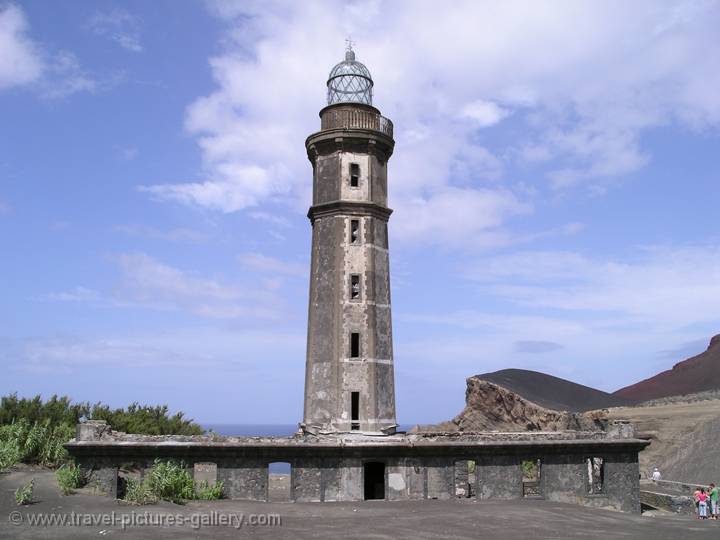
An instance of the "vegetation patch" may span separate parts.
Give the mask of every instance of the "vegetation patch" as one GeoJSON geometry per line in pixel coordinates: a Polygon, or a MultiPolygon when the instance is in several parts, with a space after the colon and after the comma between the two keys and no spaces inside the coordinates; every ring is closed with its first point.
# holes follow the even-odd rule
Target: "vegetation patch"
{"type": "Polygon", "coordinates": [[[45,466],[53,466],[67,461],[68,455],[63,445],[73,438],[75,432],[74,427],[64,424],[55,425],[48,419],[31,423],[25,419],[20,419],[13,423],[0,426],[0,469],[5,469],[17,462],[33,463],[45,466]]]}
{"type": "Polygon", "coordinates": [[[131,504],[140,505],[153,504],[157,502],[158,498],[152,491],[149,486],[148,483],[133,479],[127,479],[125,495],[123,500],[131,504]]]}
{"type": "Polygon", "coordinates": [[[153,466],[148,475],[148,482],[150,490],[160,499],[180,503],[186,500],[190,500],[194,498],[194,483],[190,474],[185,468],[183,462],[167,461],[163,461],[156,459],[153,466]]]}
{"type": "Polygon", "coordinates": [[[81,487],[82,483],[82,477],[80,468],[73,464],[63,464],[56,472],[56,476],[60,490],[63,495],[69,495],[73,493],[75,489],[81,487]]]}
{"type": "Polygon", "coordinates": [[[92,405],[87,402],[72,403],[68,396],[58,397],[54,395],[48,400],[44,402],[39,394],[33,398],[18,398],[15,393],[4,397],[0,401],[0,425],[11,424],[23,419],[31,424],[49,421],[51,425],[67,424],[73,427],[83,418],[90,418],[96,420],[105,420],[112,430],[130,433],[156,435],[199,435],[205,433],[201,426],[186,418],[181,411],[171,416],[167,405],[155,406],[142,405],[136,402],[125,408],[112,408],[106,404],[98,403],[92,405]]]}
{"type": "Polygon", "coordinates": [[[222,496],[223,482],[218,482],[213,486],[209,485],[209,484],[206,480],[202,482],[197,487],[196,498],[200,500],[217,500],[223,497],[222,496]]]}
{"type": "Polygon", "coordinates": [[[33,498],[34,484],[34,478],[29,483],[18,488],[15,492],[15,499],[18,505],[27,505],[31,503],[33,498]]]}
{"type": "Polygon", "coordinates": [[[163,461],[156,459],[144,482],[134,479],[127,479],[124,500],[132,504],[151,504],[163,499],[180,505],[189,500],[216,500],[222,498],[223,483],[219,482],[212,486],[205,480],[196,487],[191,475],[186,468],[184,462],[168,461],[163,461]]]}
{"type": "Polygon", "coordinates": [[[68,461],[69,457],[63,445],[75,437],[75,427],[84,417],[106,421],[111,429],[128,433],[156,435],[198,435],[204,433],[203,428],[189,419],[185,419],[182,412],[171,415],[166,405],[150,406],[134,403],[126,408],[113,409],[101,403],[91,404],[86,402],[74,403],[66,396],[61,397],[53,396],[44,402],[39,395],[31,399],[18,397],[15,393],[0,399],[0,472],[19,462],[51,466],[58,466],[68,461]]]}

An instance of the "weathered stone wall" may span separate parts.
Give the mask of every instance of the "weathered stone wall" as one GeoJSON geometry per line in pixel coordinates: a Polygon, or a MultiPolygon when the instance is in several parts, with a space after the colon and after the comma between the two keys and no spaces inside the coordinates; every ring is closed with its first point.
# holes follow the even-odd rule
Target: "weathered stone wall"
{"type": "Polygon", "coordinates": [[[660,510],[689,515],[696,515],[697,511],[693,498],[689,496],[655,492],[646,490],[640,490],[640,502],[644,505],[660,510]]]}
{"type": "Polygon", "coordinates": [[[191,473],[198,471],[198,480],[213,471],[217,481],[223,482],[225,496],[234,499],[268,500],[268,464],[275,462],[291,463],[291,500],[305,502],[334,501],[359,501],[364,499],[365,463],[379,462],[385,465],[385,498],[389,500],[427,499],[446,499],[468,494],[467,484],[475,484],[471,494],[478,499],[517,499],[523,496],[522,460],[540,459],[540,483],[532,494],[551,500],[611,508],[627,512],[640,512],[637,451],[646,445],[644,441],[623,438],[609,439],[604,433],[478,433],[474,434],[366,436],[356,434],[333,437],[264,437],[172,436],[165,437],[116,433],[97,427],[79,431],[87,440],[73,441],[66,446],[94,487],[111,496],[117,496],[118,475],[144,477],[156,458],[182,461],[191,473]],[[603,457],[604,481],[601,493],[590,494],[586,458],[603,457]],[[468,473],[468,459],[475,462],[474,475],[468,473]]]}
{"type": "Polygon", "coordinates": [[[515,456],[491,455],[478,457],[476,464],[476,470],[477,478],[476,482],[478,499],[516,499],[522,497],[522,473],[520,459],[515,456]]]}
{"type": "Polygon", "coordinates": [[[233,460],[224,460],[218,463],[217,476],[218,481],[223,483],[223,492],[226,497],[233,499],[260,500],[267,500],[268,486],[268,464],[263,461],[244,458],[233,460]]]}
{"type": "Polygon", "coordinates": [[[542,494],[546,499],[554,501],[583,504],[584,500],[588,494],[589,479],[585,462],[585,456],[581,454],[564,454],[552,455],[541,457],[542,494]]]}
{"type": "Polygon", "coordinates": [[[639,486],[639,469],[637,452],[633,453],[628,452],[605,455],[605,490],[608,497],[608,505],[618,510],[634,513],[640,513],[639,486]]]}
{"type": "Polygon", "coordinates": [[[322,467],[321,459],[308,459],[297,461],[291,472],[292,484],[292,492],[291,497],[294,501],[301,502],[321,502],[324,498],[323,490],[322,467]]]}

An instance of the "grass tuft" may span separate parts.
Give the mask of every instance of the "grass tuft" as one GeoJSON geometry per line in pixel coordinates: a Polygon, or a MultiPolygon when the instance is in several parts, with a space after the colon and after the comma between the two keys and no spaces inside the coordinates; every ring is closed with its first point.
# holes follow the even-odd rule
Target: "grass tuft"
{"type": "Polygon", "coordinates": [[[15,499],[18,505],[27,505],[31,503],[33,498],[34,484],[34,479],[30,479],[32,480],[27,484],[22,486],[15,491],[15,499]]]}

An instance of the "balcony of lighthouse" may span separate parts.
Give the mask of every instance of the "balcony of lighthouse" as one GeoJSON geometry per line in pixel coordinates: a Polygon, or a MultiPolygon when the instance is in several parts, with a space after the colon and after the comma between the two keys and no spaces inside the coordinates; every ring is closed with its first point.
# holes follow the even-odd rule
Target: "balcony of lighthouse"
{"type": "Polygon", "coordinates": [[[321,125],[321,131],[358,129],[378,132],[392,139],[393,137],[393,124],[391,120],[381,115],[379,110],[371,106],[358,103],[338,103],[327,106],[320,111],[321,125]]]}

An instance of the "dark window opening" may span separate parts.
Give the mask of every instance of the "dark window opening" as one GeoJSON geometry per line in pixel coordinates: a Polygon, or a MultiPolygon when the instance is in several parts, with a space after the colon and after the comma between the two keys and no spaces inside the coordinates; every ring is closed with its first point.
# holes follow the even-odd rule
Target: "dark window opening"
{"type": "Polygon", "coordinates": [[[604,493],[604,459],[600,457],[591,457],[586,459],[586,463],[588,476],[588,493],[592,495],[604,493]]]}
{"type": "Polygon", "coordinates": [[[353,162],[350,166],[350,186],[354,188],[359,187],[359,180],[360,172],[359,165],[353,162]]]}
{"type": "Polygon", "coordinates": [[[351,430],[359,430],[360,427],[359,422],[359,392],[351,392],[351,430]]]}
{"type": "Polygon", "coordinates": [[[350,223],[350,243],[357,243],[359,236],[359,220],[351,220],[350,223]]]}
{"type": "Polygon", "coordinates": [[[365,500],[377,500],[385,498],[385,464],[378,462],[368,462],[364,464],[364,496],[365,500]]]}
{"type": "Polygon", "coordinates": [[[356,332],[352,332],[350,338],[350,358],[360,358],[360,334],[356,332]]]}
{"type": "Polygon", "coordinates": [[[360,276],[357,274],[352,274],[350,277],[350,298],[353,300],[360,300],[360,276]]]}
{"type": "Polygon", "coordinates": [[[522,473],[523,497],[541,497],[541,459],[529,459],[522,461],[522,473]]]}

